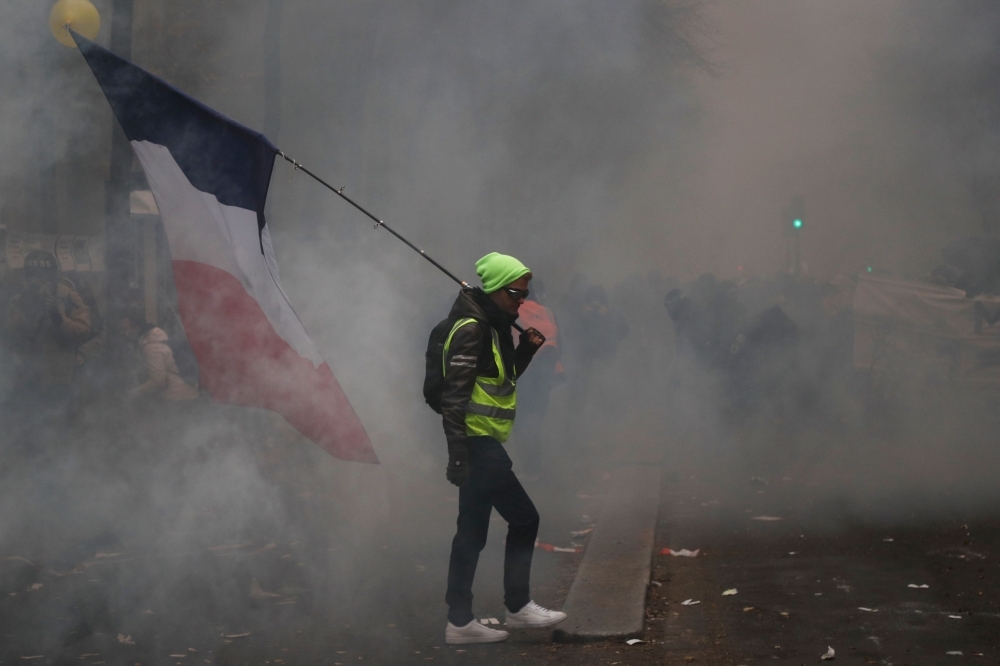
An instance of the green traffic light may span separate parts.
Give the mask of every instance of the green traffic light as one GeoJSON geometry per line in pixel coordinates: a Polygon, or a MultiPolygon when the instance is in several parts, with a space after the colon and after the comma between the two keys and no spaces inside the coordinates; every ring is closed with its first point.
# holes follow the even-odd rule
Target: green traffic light
{"type": "Polygon", "coordinates": [[[795,229],[800,229],[803,227],[803,223],[802,219],[797,218],[793,220],[792,224],[795,229]]]}

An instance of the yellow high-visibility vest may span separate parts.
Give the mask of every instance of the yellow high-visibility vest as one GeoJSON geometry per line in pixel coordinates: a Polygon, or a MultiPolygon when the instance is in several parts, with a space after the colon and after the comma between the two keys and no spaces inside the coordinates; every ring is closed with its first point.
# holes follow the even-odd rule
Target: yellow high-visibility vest
{"type": "MultiPolygon", "coordinates": [[[[465,422],[467,436],[490,436],[502,443],[508,439],[516,415],[516,392],[514,379],[507,377],[499,345],[499,341],[497,331],[490,326],[492,337],[492,350],[498,371],[498,377],[477,376],[474,388],[466,410],[465,422]]],[[[447,376],[447,358],[452,338],[459,328],[477,320],[470,318],[464,318],[455,323],[444,344],[443,361],[445,365],[443,372],[447,376]]]]}

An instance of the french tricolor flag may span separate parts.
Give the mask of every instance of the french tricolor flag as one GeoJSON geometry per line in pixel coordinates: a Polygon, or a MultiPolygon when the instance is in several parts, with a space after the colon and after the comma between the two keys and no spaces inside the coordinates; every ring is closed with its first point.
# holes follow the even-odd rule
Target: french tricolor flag
{"type": "Polygon", "coordinates": [[[77,42],[142,165],[161,216],[169,246],[181,320],[199,365],[201,386],[218,402],[264,408],[282,415],[297,430],[338,459],[378,463],[365,430],[330,369],[318,353],[280,285],[277,265],[263,211],[277,149],[266,137],[223,116],[142,69],[73,32],[77,42]]]}

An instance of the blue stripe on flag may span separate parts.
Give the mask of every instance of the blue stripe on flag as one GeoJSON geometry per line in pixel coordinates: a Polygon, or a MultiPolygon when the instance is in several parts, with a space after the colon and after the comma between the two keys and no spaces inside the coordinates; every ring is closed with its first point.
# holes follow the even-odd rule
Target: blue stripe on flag
{"type": "Polygon", "coordinates": [[[139,67],[76,33],[71,33],[98,81],[129,141],[146,141],[166,147],[189,181],[200,191],[214,195],[221,203],[256,211],[260,228],[264,225],[263,212],[277,148],[263,135],[228,118],[139,67]]]}

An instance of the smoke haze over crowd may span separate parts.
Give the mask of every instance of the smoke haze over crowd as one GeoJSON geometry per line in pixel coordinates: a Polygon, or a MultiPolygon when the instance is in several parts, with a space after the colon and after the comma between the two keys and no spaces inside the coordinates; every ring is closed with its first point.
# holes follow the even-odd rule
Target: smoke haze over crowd
{"type": "MultiPolygon", "coordinates": [[[[959,237],[995,233],[1000,223],[997,9],[988,1],[669,0],[361,3],[284,0],[280,26],[266,25],[267,0],[135,2],[134,62],[255,130],[265,127],[264,44],[267,30],[280,29],[280,129],[273,143],[379,216],[463,279],[473,282],[475,260],[492,250],[518,256],[542,280],[572,355],[574,295],[601,284],[630,331],[613,354],[581,369],[566,360],[569,385],[556,388],[545,428],[547,455],[557,471],[543,494],[554,514],[571,514],[564,500],[622,460],[660,455],[666,465],[706,461],[722,497],[731,478],[784,473],[815,479],[819,496],[837,497],[863,514],[894,521],[898,504],[986,508],[996,499],[991,392],[944,388],[902,392],[874,407],[846,370],[822,365],[829,323],[819,317],[828,281],[867,270],[920,280],[940,261],[940,248],[959,237]],[[676,362],[674,326],[663,308],[663,296],[708,272],[739,285],[787,273],[780,211],[796,195],[805,197],[804,274],[819,294],[808,317],[783,293],[788,313],[807,333],[800,365],[814,411],[759,410],[734,426],[717,382],[676,362]]],[[[64,571],[105,548],[180,553],[225,543],[312,543],[287,587],[337,592],[371,615],[388,599],[377,575],[403,561],[401,539],[417,539],[444,503],[446,453],[439,419],[420,398],[427,333],[447,313],[456,285],[348,205],[278,159],[266,208],[285,289],[371,436],[382,465],[370,467],[334,461],[265,413],[228,407],[191,423],[133,420],[111,404],[81,414],[73,436],[38,474],[0,486],[0,555],[56,560],[64,571]],[[280,474],[266,471],[273,456],[283,460],[280,474]],[[164,432],[176,446],[164,451],[164,432]]],[[[9,231],[101,235],[113,115],[79,53],[56,44],[48,31],[46,3],[5,3],[0,15],[0,221],[9,231]]],[[[212,624],[259,574],[249,565],[233,574],[166,565],[159,584],[107,601],[113,616],[176,603],[212,624]]],[[[0,398],[11,395],[14,359],[0,353],[0,398]]],[[[94,0],[105,22],[97,41],[107,46],[112,2],[94,0]]],[[[426,592],[395,571],[402,596],[426,592]]],[[[329,597],[315,602],[332,615],[342,611],[329,597]]]]}

